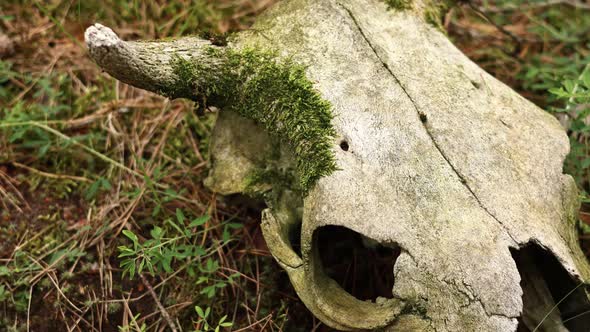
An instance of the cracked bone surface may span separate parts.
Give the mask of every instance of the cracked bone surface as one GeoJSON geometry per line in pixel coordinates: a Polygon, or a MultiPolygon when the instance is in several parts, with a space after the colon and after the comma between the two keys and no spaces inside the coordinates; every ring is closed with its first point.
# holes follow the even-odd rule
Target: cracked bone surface
{"type": "MultiPolygon", "coordinates": [[[[577,191],[571,177],[562,173],[562,165],[569,148],[567,136],[555,119],[479,68],[449,42],[448,38],[423,18],[426,7],[436,1],[413,1],[415,10],[390,10],[379,0],[284,0],[260,16],[252,30],[238,34],[227,47],[234,48],[253,47],[277,50],[278,54],[306,66],[306,74],[324,99],[331,103],[336,136],[332,142],[338,170],[320,179],[304,198],[283,186],[274,186],[262,219],[263,234],[273,255],[289,275],[294,288],[311,312],[325,323],[339,330],[446,331],[536,331],[585,331],[590,324],[590,315],[579,315],[590,309],[586,286],[579,286],[590,278],[590,268],[579,247],[576,232],[577,191]],[[327,247],[334,226],[360,235],[364,244],[399,248],[391,273],[396,278],[389,297],[363,301],[344,290],[331,276],[319,252],[327,247]]],[[[120,41],[112,31],[98,25],[88,29],[86,36],[91,56],[110,74],[126,83],[174,97],[195,97],[166,93],[167,86],[176,80],[169,61],[174,53],[193,61],[210,61],[202,51],[208,43],[191,38],[165,42],[128,43],[120,41]]],[[[224,194],[244,192],[247,174],[266,162],[263,157],[272,149],[271,139],[253,122],[221,109],[212,142],[212,169],[206,185],[224,194]]],[[[288,149],[281,148],[285,161],[290,161],[288,149]]]]}

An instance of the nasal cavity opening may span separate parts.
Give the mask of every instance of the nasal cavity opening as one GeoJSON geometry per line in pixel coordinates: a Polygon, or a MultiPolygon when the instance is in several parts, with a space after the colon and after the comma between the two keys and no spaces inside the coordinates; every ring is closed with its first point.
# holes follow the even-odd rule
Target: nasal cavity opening
{"type": "Polygon", "coordinates": [[[539,332],[546,331],[556,331],[587,332],[590,325],[590,302],[586,296],[585,285],[574,279],[570,275],[551,252],[534,243],[530,243],[518,249],[510,249],[521,277],[521,285],[523,292],[523,311],[519,323],[517,331],[522,332],[535,331],[539,332]]]}
{"type": "Polygon", "coordinates": [[[324,273],[339,284],[344,290],[359,300],[375,300],[379,297],[389,299],[393,297],[392,292],[394,284],[394,265],[400,253],[400,248],[395,245],[383,245],[345,227],[337,226],[324,226],[317,230],[316,243],[324,273]]]}

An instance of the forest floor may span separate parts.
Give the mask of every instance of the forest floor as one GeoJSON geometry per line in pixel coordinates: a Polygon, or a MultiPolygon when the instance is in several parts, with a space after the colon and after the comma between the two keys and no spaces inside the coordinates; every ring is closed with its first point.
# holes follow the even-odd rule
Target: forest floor
{"type": "MultiPolygon", "coordinates": [[[[329,331],[300,303],[286,275],[270,256],[259,227],[261,205],[242,197],[220,198],[201,185],[207,174],[208,142],[215,115],[197,116],[191,102],[180,100],[171,101],[118,82],[102,72],[87,56],[83,40],[84,29],[95,21],[113,27],[124,40],[149,39],[195,34],[210,38],[248,28],[258,14],[276,0],[77,1],[70,0],[30,1],[9,0],[0,2],[0,331],[135,331],[186,330],[211,331],[230,327],[234,331],[329,331]]],[[[469,2],[452,9],[443,23],[454,43],[483,68],[547,111],[558,114],[568,105],[548,90],[561,88],[568,79],[576,85],[590,62],[590,3],[579,1],[528,2],[524,5],[511,1],[469,2]]],[[[573,148],[564,169],[574,176],[581,190],[582,207],[580,233],[585,253],[590,254],[590,205],[586,193],[590,191],[590,154],[588,116],[589,97],[566,101],[581,106],[579,114],[567,123],[573,148]]]]}

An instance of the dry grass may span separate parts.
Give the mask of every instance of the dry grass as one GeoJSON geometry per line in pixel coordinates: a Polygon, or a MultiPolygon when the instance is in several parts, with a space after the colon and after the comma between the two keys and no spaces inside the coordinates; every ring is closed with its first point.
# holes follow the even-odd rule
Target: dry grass
{"type": "MultiPolygon", "coordinates": [[[[259,230],[259,206],[240,197],[220,198],[200,185],[207,172],[208,138],[215,115],[196,117],[191,102],[170,101],[112,80],[90,61],[82,44],[84,29],[95,20],[114,27],[123,39],[151,39],[208,31],[221,34],[249,27],[258,12],[271,5],[275,0],[167,1],[68,1],[24,2],[11,0],[0,3],[0,35],[8,36],[10,47],[0,47],[0,141],[0,331],[51,331],[55,330],[88,331],[142,330],[142,326],[151,331],[205,329],[193,306],[210,307],[213,321],[226,314],[235,331],[329,331],[310,315],[297,298],[287,278],[270,255],[259,230]],[[133,231],[143,243],[151,238],[150,231],[158,224],[173,233],[174,229],[162,220],[176,220],[179,209],[189,220],[206,214],[211,217],[205,225],[189,229],[184,243],[204,248],[207,254],[175,259],[172,271],[153,274],[145,272],[132,280],[123,277],[118,247],[131,244],[121,231],[133,231]],[[224,283],[211,298],[201,292],[216,281],[224,283]],[[209,258],[220,266],[211,273],[202,272],[209,258]],[[210,280],[197,284],[196,280],[205,274],[210,280]]],[[[477,3],[453,9],[446,23],[452,38],[474,61],[542,106],[553,104],[536,78],[525,79],[532,65],[542,69],[555,64],[556,57],[588,56],[584,41],[568,42],[549,34],[530,32],[539,25],[535,18],[547,7],[533,6],[524,10],[509,10],[477,3]]],[[[574,10],[568,5],[552,4],[550,10],[574,10]]],[[[589,32],[582,28],[571,33],[579,35],[589,32]]]]}
{"type": "Polygon", "coordinates": [[[116,82],[103,73],[90,61],[81,45],[84,28],[97,20],[113,26],[126,39],[150,39],[196,32],[203,29],[222,34],[248,27],[255,15],[273,1],[213,1],[197,6],[187,1],[126,3],[114,1],[109,5],[87,3],[54,1],[31,6],[16,2],[2,5],[0,15],[15,18],[2,21],[2,31],[11,38],[14,50],[4,61],[12,65],[2,106],[4,120],[23,117],[22,126],[5,128],[0,140],[0,194],[2,199],[0,260],[7,269],[0,276],[0,283],[10,295],[0,302],[0,325],[7,329],[89,331],[118,330],[117,326],[130,330],[183,330],[204,328],[193,306],[211,307],[213,320],[227,314],[237,330],[260,330],[279,331],[290,325],[306,331],[319,326],[298,301],[285,275],[272,260],[262,238],[258,225],[259,211],[248,203],[227,204],[200,185],[207,171],[207,143],[214,115],[203,118],[196,117],[191,102],[171,101],[116,82]],[[173,272],[145,273],[131,281],[122,277],[117,246],[128,243],[120,231],[130,230],[146,241],[152,227],[174,216],[179,209],[190,219],[206,214],[212,216],[202,230],[191,230],[191,240],[207,250],[206,256],[177,260],[173,272]],[[197,270],[210,258],[220,266],[208,277],[224,284],[212,298],[199,294],[208,283],[198,284],[188,270],[197,270]],[[45,154],[39,154],[39,145],[32,144],[41,138],[48,142],[45,154]],[[10,136],[25,127],[22,139],[11,140],[10,136]],[[229,221],[243,225],[238,228],[226,228],[229,221]],[[89,195],[94,183],[99,183],[97,193],[89,195]],[[223,240],[225,232],[231,232],[229,241],[223,240]],[[50,109],[48,118],[40,108],[50,109]]]}

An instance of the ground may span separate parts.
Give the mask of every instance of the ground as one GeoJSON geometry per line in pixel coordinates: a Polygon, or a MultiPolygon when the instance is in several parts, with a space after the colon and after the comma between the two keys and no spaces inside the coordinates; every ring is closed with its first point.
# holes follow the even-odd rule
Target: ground
{"type": "MultiPolygon", "coordinates": [[[[198,116],[192,103],[181,100],[171,101],[121,84],[102,72],[86,55],[82,32],[90,23],[99,22],[114,28],[124,40],[151,39],[197,34],[215,41],[224,39],[224,34],[247,28],[258,14],[275,0],[169,1],[26,1],[7,0],[0,3],[0,331],[48,331],[68,329],[86,331],[188,330],[211,331],[218,326],[236,331],[329,331],[301,305],[287,278],[269,254],[259,228],[261,204],[243,197],[220,197],[201,186],[207,170],[209,136],[216,113],[198,116]]],[[[582,2],[527,2],[523,5],[513,0],[487,2],[470,1],[453,8],[442,23],[452,40],[482,67],[548,111],[557,115],[569,111],[569,118],[560,117],[571,136],[572,150],[564,169],[576,178],[584,202],[589,188],[590,147],[587,141],[590,74],[586,86],[583,73],[590,62],[590,6],[582,2]]],[[[582,205],[580,228],[584,251],[590,254],[590,235],[584,232],[590,226],[590,205],[582,205]]]]}

